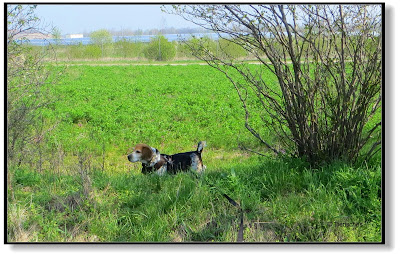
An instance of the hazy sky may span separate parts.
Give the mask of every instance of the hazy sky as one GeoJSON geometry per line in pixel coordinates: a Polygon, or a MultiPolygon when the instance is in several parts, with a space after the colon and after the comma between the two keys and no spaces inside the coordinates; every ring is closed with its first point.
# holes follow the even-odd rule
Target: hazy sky
{"type": "Polygon", "coordinates": [[[99,4],[87,5],[82,4],[68,5],[64,5],[60,4],[52,5],[39,4],[36,9],[36,13],[39,18],[47,24],[50,24],[60,29],[62,34],[89,32],[100,29],[112,29],[119,30],[128,28],[133,30],[140,29],[146,30],[147,29],[169,27],[181,28],[188,27],[196,27],[191,23],[186,21],[179,16],[163,13],[160,8],[161,5],[118,4],[114,5],[103,5],[99,4]]]}

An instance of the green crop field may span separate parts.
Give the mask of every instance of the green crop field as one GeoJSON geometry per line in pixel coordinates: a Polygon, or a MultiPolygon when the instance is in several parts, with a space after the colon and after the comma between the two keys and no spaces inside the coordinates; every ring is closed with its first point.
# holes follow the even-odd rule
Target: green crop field
{"type": "MultiPolygon", "coordinates": [[[[93,241],[110,242],[236,242],[240,221],[240,211],[224,197],[224,193],[239,203],[243,212],[243,241],[251,242],[381,242],[381,171],[380,158],[357,167],[338,162],[315,169],[299,159],[275,157],[262,147],[244,127],[244,112],[235,90],[225,76],[208,66],[201,65],[163,66],[126,65],[92,66],[84,64],[67,66],[59,82],[51,88],[49,96],[55,101],[41,112],[43,126],[37,133],[46,133],[45,138],[40,140],[31,148],[32,158],[29,163],[8,168],[7,240],[11,242],[89,242],[93,241]],[[204,174],[199,176],[189,172],[163,176],[140,174],[141,163],[130,163],[126,157],[136,143],[146,143],[168,154],[193,150],[201,139],[208,142],[202,157],[207,168],[204,174]],[[264,157],[238,149],[239,142],[269,155],[264,157]]],[[[254,118],[253,123],[268,141],[274,143],[279,142],[262,126],[262,122],[254,118]]],[[[274,76],[266,73],[265,77],[273,85],[277,84],[274,76]]]]}

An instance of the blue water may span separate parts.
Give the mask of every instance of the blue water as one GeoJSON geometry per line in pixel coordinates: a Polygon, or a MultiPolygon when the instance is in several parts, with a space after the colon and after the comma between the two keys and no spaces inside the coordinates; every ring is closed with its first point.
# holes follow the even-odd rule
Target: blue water
{"type": "MultiPolygon", "coordinates": [[[[214,40],[218,38],[218,34],[214,33],[197,33],[195,34],[167,34],[163,35],[170,41],[177,41],[186,40],[194,37],[198,38],[206,36],[214,40]]],[[[115,42],[124,39],[134,42],[150,42],[151,39],[158,35],[138,35],[136,36],[113,36],[113,42],[115,42]]],[[[73,45],[80,44],[87,45],[91,43],[90,37],[85,37],[81,38],[65,38],[59,39],[59,44],[64,45],[73,45]]],[[[29,44],[37,46],[42,46],[52,44],[56,44],[56,39],[29,39],[29,44]]]]}

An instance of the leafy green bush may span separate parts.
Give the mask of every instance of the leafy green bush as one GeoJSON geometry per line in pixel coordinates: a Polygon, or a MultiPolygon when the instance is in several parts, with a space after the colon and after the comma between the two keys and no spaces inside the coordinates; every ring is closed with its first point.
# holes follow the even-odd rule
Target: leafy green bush
{"type": "Polygon", "coordinates": [[[211,38],[204,36],[206,37],[198,38],[194,37],[189,40],[185,43],[182,51],[187,55],[194,56],[198,54],[198,50],[202,49],[203,48],[210,52],[214,54],[216,54],[217,48],[218,48],[217,43],[216,41],[211,39],[211,38]]]}
{"type": "Polygon", "coordinates": [[[129,58],[137,58],[141,57],[143,53],[144,43],[138,42],[133,42],[127,39],[123,38],[124,39],[119,40],[114,43],[113,44],[114,49],[114,53],[116,57],[129,58]]]}
{"type": "Polygon", "coordinates": [[[102,51],[100,47],[96,45],[88,45],[86,46],[85,46],[83,55],[84,55],[85,58],[94,59],[99,59],[102,55],[102,51]]]}
{"type": "Polygon", "coordinates": [[[152,39],[147,47],[144,51],[145,57],[151,60],[164,61],[170,60],[174,58],[176,54],[176,49],[174,43],[170,42],[163,36],[156,36],[156,37],[152,39]]]}
{"type": "Polygon", "coordinates": [[[78,43],[80,44],[70,45],[66,46],[66,54],[69,59],[80,59],[84,58],[84,50],[85,46],[82,43],[78,43]]]}
{"type": "Polygon", "coordinates": [[[105,29],[102,29],[95,31],[90,34],[91,41],[93,44],[100,45],[108,44],[112,42],[112,35],[105,29]]]}

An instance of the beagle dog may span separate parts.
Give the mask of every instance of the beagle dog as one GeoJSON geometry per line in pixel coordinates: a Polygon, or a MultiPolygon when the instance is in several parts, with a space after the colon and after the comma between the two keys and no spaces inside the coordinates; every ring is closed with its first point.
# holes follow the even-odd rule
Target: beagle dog
{"type": "Polygon", "coordinates": [[[196,151],[187,152],[170,155],[162,154],[155,148],[149,146],[145,144],[137,144],[134,149],[132,153],[128,155],[128,160],[131,162],[142,162],[142,173],[146,174],[147,173],[155,172],[159,175],[163,175],[168,172],[169,173],[175,174],[180,171],[186,171],[190,169],[198,173],[202,173],[205,169],[207,167],[203,164],[201,155],[202,151],[206,144],[205,141],[199,141],[196,151]]]}

